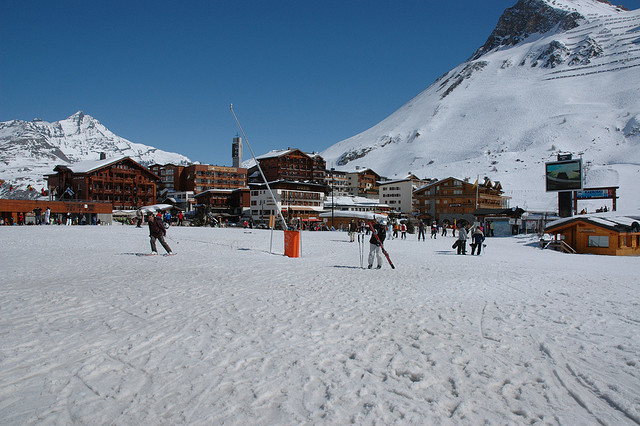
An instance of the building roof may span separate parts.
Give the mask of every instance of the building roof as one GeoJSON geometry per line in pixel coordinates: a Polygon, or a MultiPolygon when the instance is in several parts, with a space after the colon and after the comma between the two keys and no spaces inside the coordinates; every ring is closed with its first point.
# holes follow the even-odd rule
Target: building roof
{"type": "Polygon", "coordinates": [[[67,170],[75,174],[86,174],[106,167],[124,160],[128,160],[132,162],[148,173],[159,179],[157,175],[150,170],[141,165],[134,160],[127,156],[120,156],[101,160],[94,160],[82,161],[66,165],[64,164],[55,166],[54,171],[67,170]]]}
{"type": "Polygon", "coordinates": [[[212,188],[198,193],[193,196],[197,198],[209,194],[221,194],[225,193],[227,194],[231,194],[235,192],[245,190],[249,190],[249,189],[248,185],[247,187],[233,188],[212,188]]]}
{"type": "MultiPolygon", "coordinates": [[[[311,159],[322,158],[319,153],[307,153],[297,148],[287,148],[289,149],[273,150],[263,154],[256,157],[257,160],[261,160],[280,157],[297,151],[311,158],[311,159]]],[[[256,166],[256,162],[253,158],[243,162],[243,167],[249,169],[256,166]]]]}
{"type": "Polygon", "coordinates": [[[513,208],[501,209],[496,209],[486,208],[476,209],[473,213],[474,216],[505,216],[518,218],[522,216],[525,211],[518,207],[511,207],[513,208]]]}
{"type": "Polygon", "coordinates": [[[120,161],[129,157],[122,156],[99,160],[92,160],[82,161],[65,165],[56,165],[55,168],[59,168],[64,170],[68,170],[74,173],[88,173],[95,170],[100,169],[104,167],[120,161]]]}
{"type": "Polygon", "coordinates": [[[325,212],[320,214],[319,217],[324,218],[336,217],[341,218],[350,218],[366,220],[376,220],[379,218],[387,219],[388,217],[387,215],[370,212],[350,211],[336,211],[332,212],[325,212]]]}
{"type": "MultiPolygon", "coordinates": [[[[456,178],[452,177],[447,178],[428,183],[415,190],[418,191],[423,190],[431,187],[435,185],[439,185],[443,182],[449,180],[456,180],[465,183],[469,185],[474,185],[475,187],[475,182],[471,182],[456,178]]],[[[478,180],[478,186],[483,188],[497,190],[501,190],[502,187],[499,181],[492,183],[487,177],[482,181],[478,180]]]]}
{"type": "Polygon", "coordinates": [[[368,172],[370,172],[379,178],[383,177],[382,176],[375,172],[373,169],[369,168],[364,168],[366,169],[361,169],[345,172],[348,174],[362,174],[368,172]]]}
{"type": "MultiPolygon", "coordinates": [[[[269,182],[269,186],[272,187],[280,188],[295,185],[301,185],[309,187],[310,190],[312,186],[318,192],[324,192],[328,188],[327,185],[318,183],[302,181],[296,181],[280,179],[278,180],[269,182]]],[[[249,186],[251,188],[267,186],[264,182],[260,183],[256,182],[254,183],[250,183],[249,186]]]]}
{"type": "Polygon", "coordinates": [[[328,196],[325,202],[325,206],[331,206],[331,205],[343,207],[375,207],[382,206],[386,207],[386,204],[380,204],[379,199],[372,199],[364,197],[354,196],[336,196],[334,197],[328,196]]]}

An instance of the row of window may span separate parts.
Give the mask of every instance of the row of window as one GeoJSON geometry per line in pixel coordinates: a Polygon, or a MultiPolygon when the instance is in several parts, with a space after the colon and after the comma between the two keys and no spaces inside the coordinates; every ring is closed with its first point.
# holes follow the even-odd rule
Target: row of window
{"type": "Polygon", "coordinates": [[[224,172],[216,171],[215,172],[211,171],[196,171],[196,175],[199,176],[205,176],[224,177],[228,177],[244,179],[246,175],[243,173],[224,172]]]}
{"type": "Polygon", "coordinates": [[[206,184],[229,185],[234,185],[241,186],[245,185],[244,181],[231,180],[231,181],[227,180],[207,179],[202,178],[198,178],[194,181],[197,183],[206,184]]]}

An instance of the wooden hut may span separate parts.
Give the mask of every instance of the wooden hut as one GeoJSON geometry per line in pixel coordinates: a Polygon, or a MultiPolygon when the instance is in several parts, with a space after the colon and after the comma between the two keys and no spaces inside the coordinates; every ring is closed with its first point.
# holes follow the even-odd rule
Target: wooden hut
{"type": "Polygon", "coordinates": [[[561,219],[550,223],[545,229],[546,234],[561,235],[562,240],[577,253],[583,253],[606,255],[640,255],[640,216],[596,215],[582,215],[561,219]]]}

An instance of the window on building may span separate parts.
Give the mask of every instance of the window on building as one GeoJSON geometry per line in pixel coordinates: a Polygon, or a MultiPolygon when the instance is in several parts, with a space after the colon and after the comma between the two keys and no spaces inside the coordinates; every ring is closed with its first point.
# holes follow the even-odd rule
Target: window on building
{"type": "Polygon", "coordinates": [[[588,240],[588,246],[591,247],[608,248],[609,246],[609,236],[595,235],[589,235],[588,240]]]}

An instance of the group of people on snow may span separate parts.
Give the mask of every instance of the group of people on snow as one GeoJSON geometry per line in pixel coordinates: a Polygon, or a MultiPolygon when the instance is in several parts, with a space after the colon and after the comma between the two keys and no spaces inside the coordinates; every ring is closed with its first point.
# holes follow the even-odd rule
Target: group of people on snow
{"type": "Polygon", "coordinates": [[[485,236],[482,227],[478,225],[474,225],[469,231],[467,226],[459,228],[458,237],[452,248],[457,249],[457,255],[466,255],[466,244],[470,233],[471,241],[471,255],[475,255],[477,250],[477,255],[480,255],[484,244],[485,236]]]}

